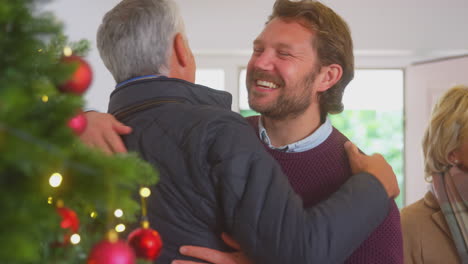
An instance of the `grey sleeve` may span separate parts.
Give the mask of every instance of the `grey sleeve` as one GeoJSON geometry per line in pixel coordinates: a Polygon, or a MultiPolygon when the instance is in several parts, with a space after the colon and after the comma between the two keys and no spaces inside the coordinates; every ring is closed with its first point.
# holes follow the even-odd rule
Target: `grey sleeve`
{"type": "Polygon", "coordinates": [[[341,188],[328,199],[311,208],[303,209],[301,200],[294,192],[278,164],[263,148],[249,125],[241,125],[216,131],[224,135],[214,140],[209,151],[209,160],[212,165],[211,174],[216,180],[218,193],[227,231],[241,245],[242,249],[257,263],[342,263],[368,236],[385,219],[389,209],[389,199],[383,187],[375,177],[364,173],[352,176],[341,188]]]}

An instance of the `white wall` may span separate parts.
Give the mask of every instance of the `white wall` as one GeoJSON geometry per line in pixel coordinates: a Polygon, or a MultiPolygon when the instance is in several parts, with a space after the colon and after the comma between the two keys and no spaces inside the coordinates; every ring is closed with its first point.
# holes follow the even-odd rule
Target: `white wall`
{"type": "Polygon", "coordinates": [[[115,83],[112,76],[107,70],[103,64],[99,56],[96,45],[96,37],[97,29],[105,13],[121,0],[81,0],[77,1],[65,0],[58,0],[52,2],[45,8],[54,12],[58,19],[64,23],[66,36],[67,35],[70,41],[76,41],[82,39],[88,39],[91,43],[91,49],[86,59],[90,64],[93,70],[94,76],[93,81],[89,89],[85,95],[88,107],[102,111],[107,111],[108,99],[109,95],[114,88],[115,83]]]}
{"type": "MultiPolygon", "coordinates": [[[[344,18],[349,24],[353,33],[356,50],[387,51],[398,50],[418,54],[457,49],[468,49],[468,37],[460,32],[468,23],[468,18],[466,14],[468,10],[468,2],[464,0],[391,0],[322,0],[344,18]]],[[[194,49],[225,50],[250,50],[252,40],[260,30],[268,15],[271,11],[274,0],[238,0],[234,1],[222,0],[179,0],[183,14],[186,19],[194,49]]]]}

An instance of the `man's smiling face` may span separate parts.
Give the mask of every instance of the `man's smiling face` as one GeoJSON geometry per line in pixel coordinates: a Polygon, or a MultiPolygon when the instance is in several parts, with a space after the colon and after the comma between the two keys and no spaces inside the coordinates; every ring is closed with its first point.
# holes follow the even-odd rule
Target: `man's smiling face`
{"type": "Polygon", "coordinates": [[[266,25],[263,31],[254,42],[253,52],[247,68],[247,74],[246,85],[248,90],[250,107],[265,116],[275,119],[284,119],[288,117],[300,115],[311,105],[312,101],[316,97],[313,89],[315,78],[319,71],[317,54],[312,45],[315,35],[312,31],[296,21],[291,21],[275,18],[266,25]]]}

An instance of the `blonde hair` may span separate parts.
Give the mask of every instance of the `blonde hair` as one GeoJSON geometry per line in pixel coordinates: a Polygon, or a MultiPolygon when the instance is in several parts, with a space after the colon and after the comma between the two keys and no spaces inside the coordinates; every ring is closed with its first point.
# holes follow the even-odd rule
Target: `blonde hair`
{"type": "Polygon", "coordinates": [[[430,122],[425,132],[423,140],[423,149],[425,169],[425,181],[432,182],[431,175],[437,173],[443,173],[451,167],[451,163],[449,160],[449,154],[461,146],[468,136],[468,86],[459,85],[451,88],[439,99],[433,110],[430,122]]]}

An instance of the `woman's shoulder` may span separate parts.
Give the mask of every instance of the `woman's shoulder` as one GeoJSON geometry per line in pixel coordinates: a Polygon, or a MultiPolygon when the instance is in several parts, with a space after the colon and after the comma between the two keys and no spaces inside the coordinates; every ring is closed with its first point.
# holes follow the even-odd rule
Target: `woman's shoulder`
{"type": "Polygon", "coordinates": [[[410,234],[418,234],[418,236],[422,235],[423,231],[424,230],[428,231],[433,229],[435,226],[433,219],[433,215],[439,211],[441,211],[433,203],[437,204],[436,199],[431,192],[427,192],[425,197],[406,207],[401,210],[400,214],[401,218],[401,222],[403,233],[410,234]]]}
{"type": "Polygon", "coordinates": [[[401,217],[403,222],[403,218],[412,218],[419,215],[420,216],[427,216],[431,215],[435,212],[437,211],[437,206],[435,206],[437,203],[436,199],[432,193],[431,192],[427,192],[424,197],[417,201],[405,207],[401,210],[401,217]]]}

